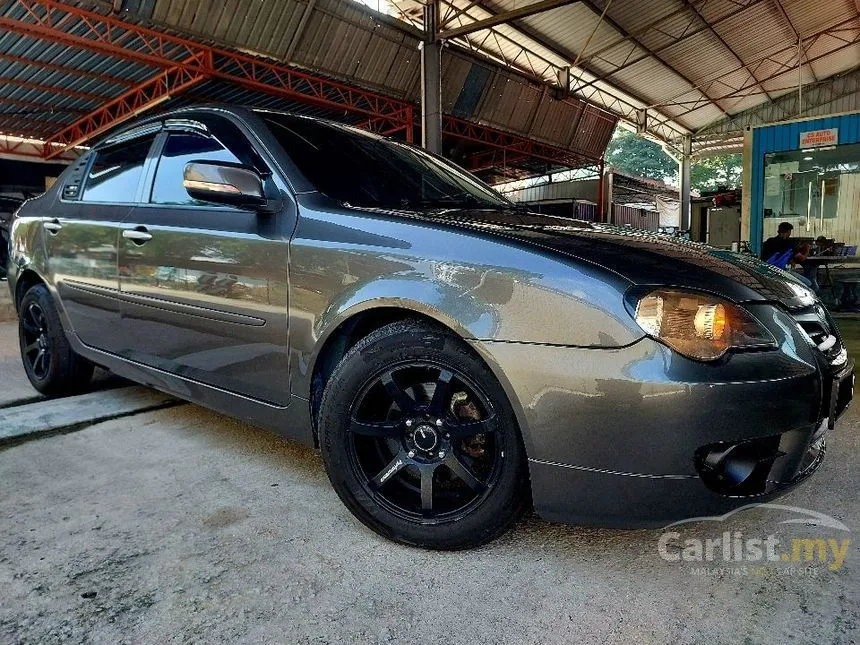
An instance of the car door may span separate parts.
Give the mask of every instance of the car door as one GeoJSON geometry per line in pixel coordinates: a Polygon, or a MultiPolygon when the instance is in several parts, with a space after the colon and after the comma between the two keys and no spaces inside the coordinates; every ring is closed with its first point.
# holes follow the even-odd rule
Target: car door
{"type": "Polygon", "coordinates": [[[117,245],[121,223],[139,196],[142,189],[147,158],[160,128],[160,124],[132,130],[108,141],[88,153],[65,175],[55,203],[45,214],[43,221],[49,278],[56,287],[62,306],[73,329],[82,342],[92,347],[112,352],[120,348],[120,314],[117,245]]]}
{"type": "Polygon", "coordinates": [[[237,125],[222,117],[206,116],[203,121],[168,122],[157,143],[159,152],[151,168],[146,203],[132,210],[123,223],[119,250],[122,332],[126,342],[122,352],[128,358],[183,377],[278,405],[289,403],[288,326],[288,239],[295,217],[295,204],[290,200],[281,213],[269,214],[200,202],[190,197],[183,185],[183,171],[188,162],[220,161],[241,164],[266,172],[262,158],[237,125]]]}

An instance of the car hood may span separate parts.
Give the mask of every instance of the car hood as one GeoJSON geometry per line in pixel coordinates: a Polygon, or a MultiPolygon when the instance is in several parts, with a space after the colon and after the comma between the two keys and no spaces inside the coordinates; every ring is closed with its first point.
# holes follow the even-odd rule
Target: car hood
{"type": "Polygon", "coordinates": [[[720,295],[736,302],[755,301],[774,301],[792,309],[808,306],[814,303],[814,294],[790,275],[753,257],[638,229],[624,228],[517,211],[448,211],[420,214],[421,218],[461,228],[507,238],[600,266],[625,278],[636,285],[657,285],[702,290],[720,295]]]}

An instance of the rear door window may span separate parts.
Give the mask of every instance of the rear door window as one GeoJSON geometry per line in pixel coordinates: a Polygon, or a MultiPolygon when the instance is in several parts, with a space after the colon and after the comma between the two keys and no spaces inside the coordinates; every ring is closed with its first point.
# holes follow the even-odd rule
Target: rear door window
{"type": "Polygon", "coordinates": [[[95,202],[129,203],[135,201],[146,158],[155,136],[146,136],[119,144],[113,147],[95,151],[96,156],[87,174],[82,201],[95,202]]]}
{"type": "Polygon", "coordinates": [[[190,162],[227,162],[239,164],[240,160],[214,138],[191,133],[170,133],[164,146],[159,160],[152,189],[151,203],[170,205],[197,205],[213,207],[212,204],[192,198],[187,192],[183,184],[183,177],[186,164],[190,162]]]}

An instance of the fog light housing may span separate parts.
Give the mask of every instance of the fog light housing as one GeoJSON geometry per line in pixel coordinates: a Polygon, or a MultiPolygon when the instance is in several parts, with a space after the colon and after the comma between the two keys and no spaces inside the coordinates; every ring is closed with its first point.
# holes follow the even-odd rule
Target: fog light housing
{"type": "Polygon", "coordinates": [[[700,448],[696,453],[696,465],[703,482],[714,491],[724,495],[735,496],[745,496],[765,493],[768,489],[768,477],[775,461],[786,454],[780,450],[781,434],[767,437],[728,444],[714,444],[700,448]]]}

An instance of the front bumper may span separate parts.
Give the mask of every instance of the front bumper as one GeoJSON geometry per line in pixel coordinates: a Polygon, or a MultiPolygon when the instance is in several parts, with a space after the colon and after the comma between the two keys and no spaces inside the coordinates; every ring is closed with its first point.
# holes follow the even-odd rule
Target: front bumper
{"type": "Polygon", "coordinates": [[[619,528],[644,528],[661,527],[683,519],[721,515],[744,504],[765,502],[775,498],[806,480],[818,467],[824,456],[824,440],[820,439],[814,451],[815,458],[807,469],[792,479],[759,495],[741,496],[722,495],[712,490],[698,476],[651,476],[636,474],[599,471],[529,460],[532,489],[540,492],[535,495],[535,509],[544,519],[568,523],[619,528]]]}
{"type": "Polygon", "coordinates": [[[805,480],[820,464],[824,454],[824,435],[850,401],[853,384],[853,360],[832,365],[787,312],[762,304],[754,314],[782,340],[777,351],[732,354],[715,365],[688,360],[647,337],[627,347],[614,349],[567,348],[509,343],[481,343],[481,349],[497,367],[517,409],[528,458],[535,510],[548,520],[622,527],[657,526],[689,517],[720,514],[744,504],[769,500],[805,480]]]}

